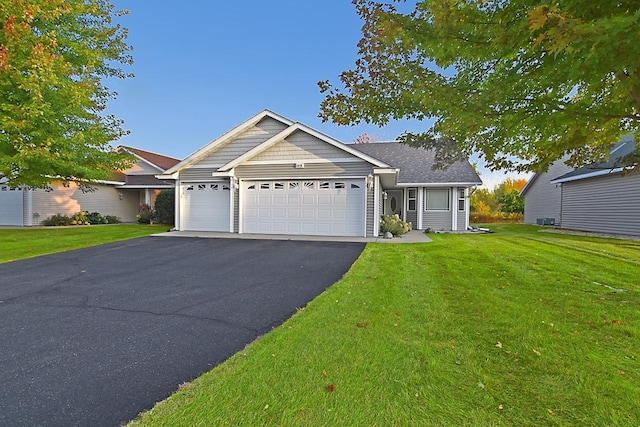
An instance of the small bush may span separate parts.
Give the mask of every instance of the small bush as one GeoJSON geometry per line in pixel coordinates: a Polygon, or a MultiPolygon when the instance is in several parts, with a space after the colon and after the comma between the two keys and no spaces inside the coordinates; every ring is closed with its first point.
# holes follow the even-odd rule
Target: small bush
{"type": "Polygon", "coordinates": [[[106,224],[107,222],[105,218],[98,212],[91,212],[86,215],[87,219],[90,224],[106,224]]]}
{"type": "Polygon", "coordinates": [[[160,192],[155,200],[155,204],[156,218],[159,223],[174,225],[175,205],[175,189],[165,189],[160,192]]]}
{"type": "Polygon", "coordinates": [[[479,223],[519,223],[523,222],[523,213],[511,213],[501,212],[491,213],[471,212],[470,215],[470,223],[478,224],[479,223]]]}
{"type": "Polygon", "coordinates": [[[86,213],[82,211],[79,212],[74,214],[71,218],[71,224],[69,225],[90,225],[86,213]]]}
{"type": "Polygon", "coordinates": [[[114,215],[105,215],[104,218],[105,219],[107,224],[118,224],[122,222],[120,218],[114,215]]]}
{"type": "Polygon", "coordinates": [[[65,215],[61,214],[56,214],[42,221],[42,225],[47,226],[66,226],[71,225],[71,223],[72,219],[69,217],[65,215]]]}
{"type": "Polygon", "coordinates": [[[155,218],[155,211],[150,205],[146,204],[141,204],[139,207],[137,217],[139,223],[148,224],[152,223],[155,218]]]}
{"type": "Polygon", "coordinates": [[[400,236],[412,230],[412,223],[401,220],[397,214],[396,214],[392,216],[386,215],[382,215],[381,220],[380,227],[380,231],[383,233],[389,232],[393,234],[393,236],[400,236]]]}

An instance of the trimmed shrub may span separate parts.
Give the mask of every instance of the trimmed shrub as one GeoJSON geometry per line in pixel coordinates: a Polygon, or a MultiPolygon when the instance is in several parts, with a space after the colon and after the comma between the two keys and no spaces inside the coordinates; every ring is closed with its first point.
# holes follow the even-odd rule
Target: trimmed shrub
{"type": "Polygon", "coordinates": [[[150,205],[146,204],[141,204],[139,207],[137,217],[139,223],[145,224],[149,224],[153,222],[155,218],[155,211],[150,205]]]}
{"type": "Polygon", "coordinates": [[[383,233],[389,232],[393,234],[393,236],[400,236],[412,230],[412,223],[401,220],[397,214],[393,215],[394,216],[384,215],[381,216],[380,231],[383,233]]]}
{"type": "Polygon", "coordinates": [[[71,218],[71,224],[69,225],[90,225],[90,224],[87,217],[85,212],[81,211],[79,212],[74,214],[71,218]]]}
{"type": "Polygon", "coordinates": [[[107,224],[118,224],[122,222],[120,218],[114,215],[105,215],[104,218],[105,219],[107,224]]]}
{"type": "Polygon", "coordinates": [[[471,212],[470,215],[470,223],[478,224],[489,223],[519,223],[523,222],[523,213],[509,213],[503,212],[489,213],[471,212]]]}
{"type": "Polygon", "coordinates": [[[175,217],[175,189],[163,189],[158,195],[155,201],[155,206],[156,218],[159,223],[163,224],[167,224],[174,225],[175,217]]]}
{"type": "Polygon", "coordinates": [[[69,217],[65,215],[61,214],[56,214],[42,221],[42,225],[47,226],[66,226],[71,225],[71,223],[72,219],[69,217]]]}

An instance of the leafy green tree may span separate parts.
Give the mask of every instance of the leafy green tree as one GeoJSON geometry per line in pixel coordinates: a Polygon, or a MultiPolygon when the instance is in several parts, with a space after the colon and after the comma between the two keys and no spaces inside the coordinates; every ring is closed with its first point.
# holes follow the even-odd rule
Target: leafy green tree
{"type": "Polygon", "coordinates": [[[84,184],[101,179],[109,179],[114,170],[127,167],[130,157],[112,152],[110,142],[123,136],[122,121],[110,115],[103,114],[107,101],[116,95],[103,84],[103,79],[129,77],[120,67],[132,63],[131,48],[125,42],[127,31],[113,22],[116,17],[127,12],[117,12],[108,0],[0,0],[0,178],[12,185],[47,186],[53,179],[84,184]]]}
{"type": "Polygon", "coordinates": [[[500,211],[507,213],[524,213],[524,198],[520,196],[519,191],[513,190],[503,195],[498,199],[500,206],[500,211]]]}
{"type": "Polygon", "coordinates": [[[491,169],[540,171],[565,154],[571,154],[570,165],[577,166],[604,157],[621,135],[638,129],[640,124],[640,5],[637,0],[606,2],[587,0],[561,0],[547,4],[529,0],[426,0],[411,2],[393,1],[391,5],[369,0],[352,0],[364,22],[356,67],[340,74],[341,88],[326,81],[318,83],[325,96],[319,117],[342,125],[356,124],[362,121],[383,125],[393,118],[435,119],[434,125],[423,135],[404,134],[401,139],[411,144],[435,148],[444,159],[461,150],[465,156],[480,151],[491,169]]]}

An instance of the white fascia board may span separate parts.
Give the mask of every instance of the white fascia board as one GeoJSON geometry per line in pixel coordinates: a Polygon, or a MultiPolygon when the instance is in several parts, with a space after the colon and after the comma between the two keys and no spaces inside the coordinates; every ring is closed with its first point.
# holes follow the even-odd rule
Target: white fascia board
{"type": "Polygon", "coordinates": [[[169,174],[166,174],[168,173],[162,174],[154,175],[155,178],[163,180],[167,180],[168,179],[173,180],[177,180],[179,177],[179,173],[177,172],[169,174]]]}
{"type": "Polygon", "coordinates": [[[224,172],[229,170],[264,151],[273,145],[290,135],[300,128],[298,124],[294,124],[270,138],[238,157],[219,168],[219,171],[224,172]]]}
{"type": "Polygon", "coordinates": [[[281,122],[290,127],[293,123],[291,120],[265,109],[256,115],[215,139],[186,158],[181,162],[166,171],[167,174],[171,174],[184,168],[195,162],[207,154],[216,147],[228,141],[256,124],[266,117],[269,117],[281,122]]]}
{"type": "Polygon", "coordinates": [[[531,176],[525,185],[521,190],[519,194],[520,196],[524,196],[526,192],[532,186],[534,181],[537,179],[540,174],[536,172],[535,174],[531,176]]]}
{"type": "Polygon", "coordinates": [[[374,167],[373,172],[375,175],[386,174],[395,174],[399,173],[399,169],[397,168],[393,168],[387,167],[385,168],[375,168],[374,167]]]}
{"type": "Polygon", "coordinates": [[[472,187],[480,184],[476,182],[449,182],[447,183],[398,183],[397,186],[400,187],[458,187],[472,187]]]}
{"type": "Polygon", "coordinates": [[[175,186],[173,185],[117,185],[116,188],[121,189],[168,189],[175,188],[175,186]]]}
{"type": "Polygon", "coordinates": [[[212,177],[231,177],[235,176],[235,171],[236,170],[232,169],[228,171],[216,171],[212,172],[212,177]]]}
{"type": "Polygon", "coordinates": [[[99,180],[95,180],[97,181],[88,181],[82,184],[92,185],[90,184],[97,184],[112,185],[116,185],[116,186],[125,184],[125,182],[115,181],[99,180]]]}
{"type": "Polygon", "coordinates": [[[608,169],[604,170],[600,170],[589,173],[573,176],[562,179],[555,179],[550,181],[551,184],[557,184],[567,182],[580,180],[594,177],[618,173],[622,172],[630,168],[617,167],[619,168],[608,169]]]}

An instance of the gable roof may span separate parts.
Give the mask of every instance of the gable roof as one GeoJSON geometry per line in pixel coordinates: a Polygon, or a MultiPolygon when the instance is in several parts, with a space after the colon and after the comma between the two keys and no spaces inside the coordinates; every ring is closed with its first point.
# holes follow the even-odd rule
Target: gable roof
{"type": "Polygon", "coordinates": [[[174,166],[181,161],[178,159],[163,155],[132,147],[126,146],[119,146],[118,148],[125,150],[160,170],[164,171],[174,166]]]}
{"type": "Polygon", "coordinates": [[[218,147],[256,125],[265,118],[268,117],[280,122],[287,126],[284,130],[269,138],[232,160],[221,166],[217,170],[222,173],[227,172],[236,166],[254,157],[263,152],[278,142],[298,131],[304,132],[324,142],[340,149],[377,167],[385,168],[389,166],[381,161],[357,150],[354,150],[351,145],[347,145],[301,123],[292,121],[269,110],[264,110],[206,145],[191,155],[181,162],[166,170],[162,176],[166,177],[195,163],[212,152],[218,147]]]}
{"type": "Polygon", "coordinates": [[[457,161],[445,169],[433,170],[431,165],[435,164],[435,152],[421,148],[417,148],[398,142],[381,142],[383,143],[351,144],[352,148],[384,162],[395,168],[399,168],[398,184],[448,184],[481,185],[482,181],[474,169],[468,161],[457,161]]]}
{"type": "Polygon", "coordinates": [[[610,152],[610,157],[607,161],[595,163],[588,166],[582,167],[551,180],[552,184],[578,180],[621,172],[627,169],[634,168],[636,165],[626,165],[621,163],[621,159],[632,153],[635,149],[634,134],[627,134],[615,145],[610,152]]]}
{"type": "Polygon", "coordinates": [[[221,145],[248,129],[257,124],[265,118],[268,117],[289,126],[291,126],[294,122],[280,115],[269,110],[265,109],[259,113],[210,142],[177,164],[165,171],[164,175],[170,175],[196,162],[209,153],[216,147],[221,145]]]}

